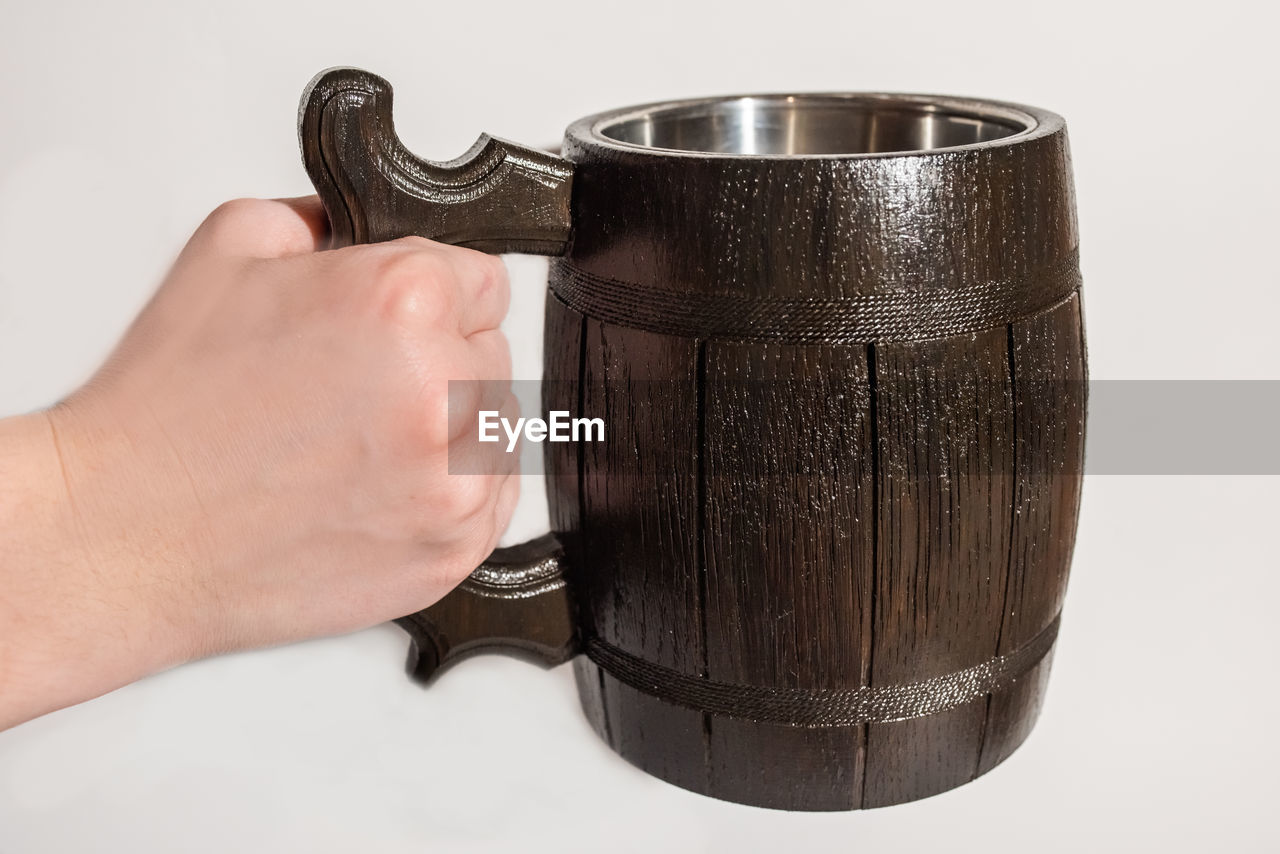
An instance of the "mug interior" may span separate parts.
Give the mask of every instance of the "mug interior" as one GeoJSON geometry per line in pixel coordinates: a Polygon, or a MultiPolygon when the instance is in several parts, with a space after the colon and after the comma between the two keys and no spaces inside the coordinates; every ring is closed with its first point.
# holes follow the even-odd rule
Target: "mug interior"
{"type": "Polygon", "coordinates": [[[988,142],[1030,130],[1037,125],[1033,117],[1011,110],[942,99],[934,101],[894,96],[837,95],[767,95],[738,97],[664,105],[604,121],[594,129],[599,135],[616,142],[650,148],[703,153],[773,156],[802,155],[848,155],[924,151],[988,142]]]}

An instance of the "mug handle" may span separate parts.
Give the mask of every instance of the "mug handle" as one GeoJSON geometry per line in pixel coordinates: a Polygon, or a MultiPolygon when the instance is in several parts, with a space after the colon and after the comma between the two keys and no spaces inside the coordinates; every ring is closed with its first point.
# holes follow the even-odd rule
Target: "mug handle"
{"type": "MultiPolygon", "coordinates": [[[[330,219],[332,247],[384,241],[413,235],[493,253],[564,254],[569,241],[572,164],[552,154],[483,135],[462,158],[440,163],[423,160],[407,151],[396,135],[392,120],[392,86],[382,78],[355,68],[335,68],[319,73],[304,90],[299,110],[299,136],[304,164],[330,219]]],[[[453,591],[431,607],[395,621],[411,634],[408,668],[413,678],[425,684],[441,669],[459,659],[484,650],[508,652],[551,666],[569,660],[578,650],[579,642],[564,576],[563,549],[551,533],[520,545],[498,549],[453,591]]]]}

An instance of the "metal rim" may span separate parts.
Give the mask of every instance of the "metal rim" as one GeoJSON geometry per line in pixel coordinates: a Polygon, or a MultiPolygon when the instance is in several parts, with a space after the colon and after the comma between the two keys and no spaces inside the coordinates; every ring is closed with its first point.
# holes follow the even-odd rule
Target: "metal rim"
{"type": "MultiPolygon", "coordinates": [[[[1063,119],[1054,113],[1018,104],[990,100],[915,94],[834,92],[830,93],[773,93],[733,95],[649,103],[602,112],[575,121],[565,135],[593,147],[643,155],[754,160],[805,159],[850,160],[929,156],[1007,146],[1052,134],[1063,127],[1063,119]],[[845,122],[850,129],[860,120],[865,134],[868,119],[892,117],[902,130],[904,122],[914,122],[918,133],[925,129],[969,127],[976,139],[955,144],[911,145],[910,128],[898,135],[909,143],[884,150],[857,150],[858,144],[847,145],[850,150],[811,151],[765,150],[724,150],[736,146],[731,134],[744,129],[749,115],[785,115],[790,119],[806,113],[825,115],[825,121],[845,122]],[[696,139],[699,121],[707,125],[706,134],[727,134],[717,145],[670,145],[671,128],[684,124],[696,139]],[[650,141],[636,142],[637,128],[669,128],[649,135],[650,141]]],[[[838,128],[826,128],[837,136],[838,128]]]]}

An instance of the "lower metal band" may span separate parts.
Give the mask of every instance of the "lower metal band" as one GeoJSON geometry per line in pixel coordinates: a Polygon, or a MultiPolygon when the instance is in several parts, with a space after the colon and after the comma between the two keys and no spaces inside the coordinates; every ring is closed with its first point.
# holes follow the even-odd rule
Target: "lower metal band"
{"type": "Polygon", "coordinates": [[[1060,615],[1030,641],[1011,652],[966,669],[912,683],[848,689],[799,689],[733,684],[704,679],[638,658],[596,638],[588,640],[585,651],[590,660],[621,682],[644,693],[675,704],[721,716],[807,728],[837,727],[900,721],[948,711],[1013,684],[1044,658],[1057,638],[1060,615]]]}

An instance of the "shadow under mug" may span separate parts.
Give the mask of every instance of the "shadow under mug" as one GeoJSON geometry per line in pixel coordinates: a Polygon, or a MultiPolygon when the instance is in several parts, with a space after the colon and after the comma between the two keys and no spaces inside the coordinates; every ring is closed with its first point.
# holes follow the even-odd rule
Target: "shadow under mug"
{"type": "Polygon", "coordinates": [[[305,165],[327,209],[336,245],[419,235],[486,251],[552,254],[545,323],[544,408],[601,416],[605,441],[545,445],[553,535],[497,553],[442,602],[399,621],[414,637],[410,668],[422,680],[459,656],[495,648],[573,665],[584,710],[596,731],[620,755],[662,779],[717,798],[774,808],[828,810],[874,807],[922,798],[967,782],[1001,762],[1027,737],[1043,699],[1075,537],[1083,450],[1085,361],[1073,191],[1065,126],[1058,115],[1025,106],[945,97],[863,94],[759,95],[676,101],[606,112],[577,121],[566,132],[562,157],[483,136],[465,156],[445,164],[421,160],[404,150],[392,127],[390,85],[365,71],[337,68],[320,74],[305,91],[298,120],[305,165]]]}

